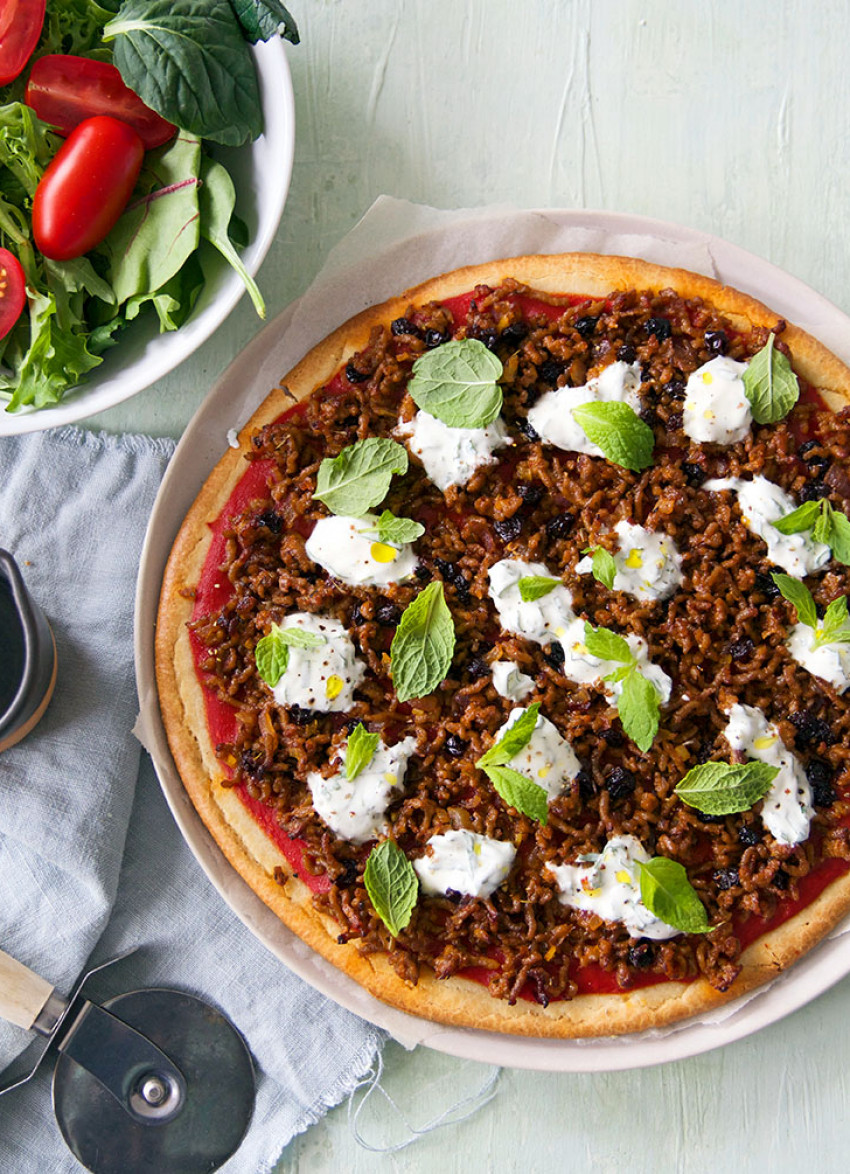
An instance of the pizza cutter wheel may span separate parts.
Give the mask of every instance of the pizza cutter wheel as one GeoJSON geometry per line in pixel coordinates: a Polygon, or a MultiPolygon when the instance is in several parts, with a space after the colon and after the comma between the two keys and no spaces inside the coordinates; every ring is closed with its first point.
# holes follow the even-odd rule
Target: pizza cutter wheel
{"type": "Polygon", "coordinates": [[[53,1104],[58,1123],[66,1143],[83,1166],[95,1174],[206,1174],[219,1168],[237,1150],[249,1125],[254,1106],[255,1086],[252,1058],[240,1033],[218,1010],[192,995],[169,989],[143,989],[109,999],[101,1005],[82,997],[82,989],[96,971],[87,973],[69,1000],[61,996],[44,980],[0,950],[0,1017],[38,1033],[42,1041],[34,1065],[29,1050],[0,1086],[0,1095],[30,1079],[49,1049],[58,1053],[53,1080],[53,1104]]]}

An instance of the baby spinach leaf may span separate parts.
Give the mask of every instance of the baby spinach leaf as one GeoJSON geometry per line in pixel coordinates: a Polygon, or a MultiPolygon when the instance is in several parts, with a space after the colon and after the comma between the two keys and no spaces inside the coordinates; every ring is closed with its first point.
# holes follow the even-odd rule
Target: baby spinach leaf
{"type": "Polygon", "coordinates": [[[255,281],[248,271],[229,237],[229,228],[236,201],[236,193],[232,179],[223,165],[204,155],[201,160],[199,204],[200,214],[200,234],[210,241],[239,275],[250,296],[259,318],[265,318],[266,309],[263,297],[255,281]]]}
{"type": "Polygon", "coordinates": [[[258,137],[264,127],[257,76],[252,55],[229,0],[124,0],[117,17],[104,27],[104,40],[113,44],[114,60],[125,83],[152,109],[181,128],[218,143],[235,146],[258,137]]]}
{"type": "Polygon", "coordinates": [[[229,0],[246,37],[253,44],[259,40],[267,41],[278,34],[293,44],[298,44],[300,40],[298,29],[295,21],[285,6],[278,0],[229,0]]]}

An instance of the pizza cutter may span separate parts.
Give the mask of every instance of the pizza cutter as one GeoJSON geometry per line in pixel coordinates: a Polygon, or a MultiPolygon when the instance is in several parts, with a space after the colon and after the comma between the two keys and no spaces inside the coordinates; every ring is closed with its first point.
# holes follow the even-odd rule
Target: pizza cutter
{"type": "Polygon", "coordinates": [[[95,1174],[206,1174],[219,1168],[238,1148],[248,1128],[254,1107],[255,1081],[251,1056],[240,1033],[219,1011],[198,998],[173,989],[143,989],[109,999],[101,1005],[82,994],[90,979],[112,962],[88,971],[69,998],[62,997],[48,982],[0,950],[0,1017],[39,1036],[4,1076],[0,1096],[31,1079],[48,1051],[58,1053],[53,1078],[53,1104],[62,1136],[80,1163],[95,1174]]]}

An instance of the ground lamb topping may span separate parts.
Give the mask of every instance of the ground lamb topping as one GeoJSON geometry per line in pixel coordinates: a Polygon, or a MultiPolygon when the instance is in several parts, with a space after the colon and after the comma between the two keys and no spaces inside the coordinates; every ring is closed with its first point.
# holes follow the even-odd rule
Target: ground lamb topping
{"type": "MultiPolygon", "coordinates": [[[[204,685],[234,708],[239,730],[235,743],[217,747],[236,784],[274,811],[284,832],[305,844],[304,867],[332,881],[314,900],[364,952],[385,951],[401,978],[414,982],[424,965],[441,978],[464,972],[489,979],[489,992],[512,1002],[522,995],[543,1003],[576,995],[583,971],[605,972],[621,990],[651,980],[705,977],[719,990],[729,989],[754,928],[806,894],[805,878],[829,859],[850,861],[850,696],[808,672],[790,656],[785,640],[796,617],[775,586],[765,544],[748,526],[732,494],[706,491],[706,479],[766,477],[798,504],[826,495],[837,510],[849,505],[850,409],[831,414],[808,394],[780,424],[754,425],[736,443],[699,443],[683,429],[683,404],[690,375],[720,354],[744,364],[766,344],[768,330],[739,331],[708,305],[666,291],[616,293],[602,300],[552,298],[510,281],[445,304],[412,305],[304,403],[254,436],[251,459],[268,467],[268,491],[242,511],[227,532],[225,571],[234,591],[222,608],[193,622],[204,685]],[[307,555],[306,542],[327,509],[313,497],[319,463],[367,436],[397,438],[417,411],[405,389],[414,359],[451,338],[478,338],[502,361],[503,421],[509,440],[460,482],[439,490],[413,454],[406,475],[395,476],[381,508],[423,524],[413,575],[379,586],[333,579],[307,555]],[[313,808],[308,777],[327,776],[357,722],[380,734],[387,746],[414,737],[417,747],[385,812],[390,835],[414,863],[426,856],[431,838],[462,830],[515,849],[508,875],[488,895],[421,894],[409,925],[393,939],[372,908],[362,878],[369,849],[336,836],[313,808]],[[646,754],[625,736],[609,690],[567,679],[563,647],[503,631],[489,592],[489,569],[505,559],[542,566],[570,592],[574,614],[596,626],[644,640],[650,660],[673,680],[657,736],[646,754]],[[673,789],[694,764],[732,759],[724,734],[728,710],[738,703],[758,708],[798,759],[810,782],[814,811],[809,838],[793,847],[775,841],[754,809],[730,816],[710,816],[680,802],[673,789]],[[601,852],[615,837],[633,837],[650,856],[665,855],[683,865],[716,930],[710,934],[637,941],[624,925],[563,904],[553,869],[601,852]],[[584,386],[616,361],[639,371],[639,414],[656,436],[652,466],[632,473],[601,457],[545,445],[527,417],[536,403],[557,388],[584,386]],[[493,665],[505,661],[533,683],[522,704],[536,703],[575,754],[581,768],[549,804],[545,825],[508,807],[476,762],[491,745],[516,703],[494,684],[493,665]],[[344,713],[280,705],[255,671],[254,648],[263,636],[292,613],[312,613],[345,627],[364,672],[344,713]],[[401,704],[393,694],[388,652],[401,615],[425,584],[441,580],[454,623],[456,644],[449,676],[428,696],[401,704]],[[601,546],[616,552],[622,522],[663,535],[680,557],[681,582],[664,598],[645,598],[606,586],[577,566],[587,551],[601,546]]],[[[849,569],[835,560],[806,580],[819,611],[850,589],[849,569]]],[[[776,347],[784,350],[781,321],[775,323],[776,347]]]]}

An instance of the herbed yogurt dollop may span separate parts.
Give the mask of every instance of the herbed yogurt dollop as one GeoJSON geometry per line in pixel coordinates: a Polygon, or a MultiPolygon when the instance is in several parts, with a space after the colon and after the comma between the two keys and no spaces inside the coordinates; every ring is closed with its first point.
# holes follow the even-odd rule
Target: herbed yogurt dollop
{"type": "Polygon", "coordinates": [[[350,585],[385,586],[412,578],[418,562],[411,543],[386,543],[378,540],[376,529],[378,520],[376,515],[368,514],[360,518],[343,515],[334,515],[319,519],[305,545],[306,555],[338,580],[350,585]]]}
{"type": "Polygon", "coordinates": [[[406,439],[409,450],[421,461],[428,477],[442,492],[454,485],[464,485],[479,467],[496,463],[495,451],[512,443],[504,423],[500,418],[484,428],[451,427],[420,408],[411,421],[399,423],[396,435],[406,439]]]}
{"type": "Polygon", "coordinates": [[[641,843],[632,835],[621,835],[610,838],[601,853],[580,856],[576,865],[554,865],[548,862],[546,867],[554,876],[559,889],[559,900],[563,905],[582,911],[593,913],[604,920],[623,924],[633,937],[644,937],[656,940],[667,940],[681,933],[650,912],[641,897],[637,863],[648,863],[651,858],[641,843]]]}
{"type": "MultiPolygon", "coordinates": [[[[558,797],[581,769],[581,765],[571,745],[559,732],[552,722],[539,713],[529,743],[510,759],[507,765],[525,776],[545,790],[550,801],[558,797]]],[[[500,727],[495,736],[497,743],[526,711],[522,708],[516,708],[511,711],[506,722],[500,727]]]]}
{"type": "Polygon", "coordinates": [[[813,573],[825,566],[831,560],[831,551],[827,545],[814,541],[809,534],[799,533],[785,535],[775,528],[774,523],[794,511],[798,506],[789,495],[777,485],[760,474],[749,480],[733,477],[711,479],[705,482],[702,488],[713,493],[728,490],[735,492],[747,527],[767,544],[768,558],[791,575],[801,578],[813,573]]]}
{"type": "Polygon", "coordinates": [[[517,702],[522,700],[535,688],[535,682],[531,677],[521,671],[517,663],[511,660],[493,662],[492,669],[493,684],[497,692],[506,699],[517,702]]]}
{"type": "Polygon", "coordinates": [[[324,642],[317,647],[303,648],[295,646],[289,647],[287,668],[273,689],[276,704],[284,707],[293,706],[320,712],[345,712],[354,704],[354,691],[365,676],[366,666],[358,659],[353,641],[344,625],[333,618],[307,613],[293,613],[285,618],[280,625],[283,630],[294,628],[322,637],[324,642]]]}
{"type": "Polygon", "coordinates": [[[749,364],[723,356],[717,356],[693,372],[688,378],[683,406],[683,429],[690,438],[698,442],[728,445],[743,441],[752,426],[752,416],[742,377],[749,364]]]}
{"type": "Polygon", "coordinates": [[[604,456],[600,448],[591,442],[572,413],[572,409],[592,402],[623,402],[639,413],[641,405],[639,394],[641,371],[639,362],[630,364],[617,360],[582,386],[558,388],[543,395],[529,411],[527,419],[543,441],[561,449],[596,456],[604,456]]]}
{"type": "Polygon", "coordinates": [[[312,795],[314,809],[331,830],[341,838],[356,844],[363,844],[387,830],[386,811],[391,802],[400,795],[408,762],[417,745],[416,737],[409,736],[390,748],[381,742],[369,763],[351,780],[345,776],[346,752],[342,754],[341,770],[326,779],[319,771],[308,774],[307,783],[312,795]]]}
{"type": "Polygon", "coordinates": [[[793,659],[810,673],[832,685],[838,694],[843,694],[850,686],[850,643],[829,643],[813,648],[815,633],[808,625],[797,623],[792,627],[785,645],[793,659]]]}
{"type": "Polygon", "coordinates": [[[727,710],[728,723],[724,732],[727,741],[733,750],[742,751],[750,757],[779,768],[770,790],[763,800],[761,818],[766,828],[780,844],[792,846],[807,840],[813,812],[811,789],[801,763],[782,742],[777,726],[769,722],[760,709],[737,703],[727,710]]]}
{"type": "MultiPolygon", "coordinates": [[[[612,587],[646,600],[660,600],[668,598],[682,585],[681,556],[672,538],[662,531],[654,531],[622,519],[613,527],[619,541],[619,550],[613,555],[616,571],[612,587]]],[[[592,573],[592,558],[588,555],[575,566],[578,574],[592,573]]]]}
{"type": "Polygon", "coordinates": [[[433,836],[427,841],[426,854],[412,862],[423,892],[428,895],[445,895],[450,891],[473,897],[489,897],[508,876],[517,851],[512,844],[466,830],[453,830],[433,836]]]}

